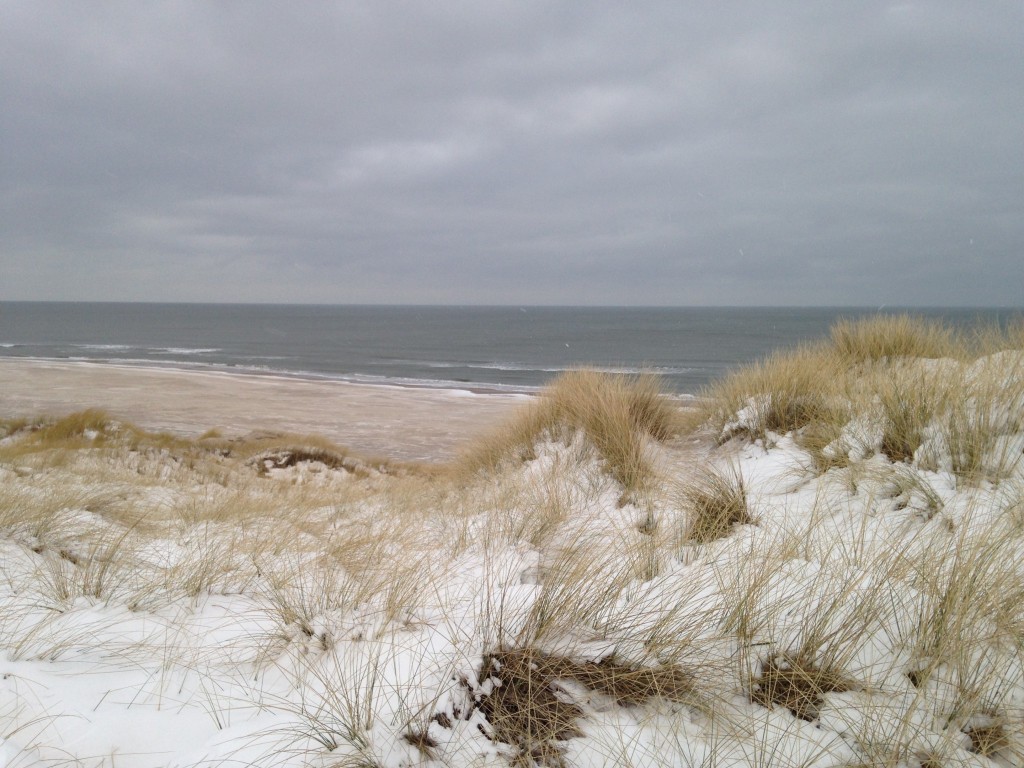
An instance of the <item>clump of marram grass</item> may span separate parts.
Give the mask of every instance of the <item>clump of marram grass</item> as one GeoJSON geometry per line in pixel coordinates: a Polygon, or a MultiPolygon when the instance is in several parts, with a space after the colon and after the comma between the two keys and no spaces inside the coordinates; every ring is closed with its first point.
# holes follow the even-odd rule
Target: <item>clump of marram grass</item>
{"type": "Polygon", "coordinates": [[[844,319],[836,323],[831,330],[832,346],[839,355],[852,362],[858,362],[905,357],[928,358],[961,357],[964,351],[962,342],[955,331],[943,323],[905,314],[897,315],[881,315],[855,320],[844,319]]]}
{"type": "Polygon", "coordinates": [[[158,453],[177,461],[193,463],[201,456],[220,450],[215,447],[165,432],[156,432],[143,429],[126,420],[118,419],[102,409],[91,408],[57,418],[39,417],[32,420],[15,420],[19,427],[11,432],[0,448],[0,461],[13,461],[39,456],[51,464],[59,464],[73,456],[75,452],[85,449],[112,452],[158,453]]]}
{"type": "Polygon", "coordinates": [[[317,435],[300,435],[287,433],[265,432],[227,440],[219,440],[201,437],[197,444],[204,448],[240,457],[246,465],[255,468],[259,476],[266,476],[270,470],[291,468],[304,463],[319,463],[332,470],[342,470],[348,473],[363,477],[376,473],[397,475],[412,474],[429,474],[431,470],[427,465],[411,462],[401,462],[378,457],[359,455],[327,438],[317,435]]]}
{"type": "Polygon", "coordinates": [[[880,400],[884,414],[884,423],[880,448],[882,453],[895,462],[907,462],[912,460],[924,437],[924,431],[933,416],[932,403],[894,390],[881,393],[880,400]]]}
{"type": "Polygon", "coordinates": [[[72,438],[87,436],[91,434],[101,435],[114,424],[112,417],[106,411],[99,409],[86,409],[63,417],[40,428],[35,436],[42,442],[55,442],[72,438]]]}
{"type": "Polygon", "coordinates": [[[10,419],[5,424],[5,436],[10,438],[0,448],[0,460],[11,460],[24,456],[56,451],[60,449],[75,449],[85,447],[100,447],[118,432],[131,428],[130,424],[120,425],[105,411],[93,408],[69,414],[59,418],[41,417],[34,419],[10,419]]]}
{"type": "Polygon", "coordinates": [[[565,699],[554,686],[552,677],[542,671],[538,663],[544,657],[536,652],[514,651],[488,655],[484,657],[481,678],[490,679],[495,683],[488,694],[481,696],[478,705],[491,728],[491,739],[518,748],[513,764],[528,766],[535,764],[557,768],[562,765],[564,748],[560,743],[583,735],[576,723],[585,713],[578,705],[565,699]]]}
{"type": "Polygon", "coordinates": [[[663,441],[677,433],[679,428],[679,409],[661,392],[656,377],[614,375],[588,370],[575,370],[561,375],[541,394],[540,398],[495,432],[475,444],[462,456],[462,467],[472,472],[494,468],[511,458],[521,460],[532,458],[534,445],[546,435],[558,439],[578,430],[582,431],[600,454],[610,474],[628,491],[638,491],[652,479],[653,468],[646,454],[645,442],[647,438],[663,441]]]}
{"type": "Polygon", "coordinates": [[[743,478],[737,470],[722,470],[712,467],[705,467],[697,470],[688,484],[683,487],[680,500],[687,514],[687,520],[685,526],[684,541],[705,544],[728,536],[734,525],[750,524],[755,522],[750,513],[743,478]]]}
{"type": "Polygon", "coordinates": [[[837,358],[820,346],[811,345],[790,352],[776,354],[763,361],[737,371],[711,386],[704,394],[703,400],[707,420],[719,430],[720,439],[724,441],[736,435],[746,435],[755,440],[766,438],[769,432],[783,434],[819,423],[844,423],[847,417],[837,385],[841,380],[842,369],[837,358]]]}
{"type": "Polygon", "coordinates": [[[987,722],[968,727],[964,731],[971,743],[970,751],[988,758],[992,758],[1011,747],[1011,740],[1005,723],[993,718],[987,718],[987,722]]]}
{"type": "Polygon", "coordinates": [[[0,439],[6,438],[26,430],[36,429],[43,424],[42,420],[26,417],[0,418],[0,439]]]}
{"type": "Polygon", "coordinates": [[[679,704],[694,702],[694,677],[676,664],[647,667],[629,664],[610,658],[595,662],[581,662],[562,655],[548,654],[531,648],[499,650],[484,657],[481,676],[494,684],[487,693],[480,695],[478,705],[491,726],[493,739],[519,748],[513,764],[555,766],[563,765],[563,742],[583,735],[576,723],[586,714],[563,683],[574,683],[609,697],[620,707],[637,707],[656,697],[679,704]]]}
{"type": "Polygon", "coordinates": [[[858,689],[857,683],[835,669],[815,663],[803,657],[775,654],[765,661],[759,674],[751,683],[749,693],[750,700],[768,708],[779,706],[789,710],[794,716],[807,721],[814,721],[818,717],[820,709],[824,702],[823,694],[844,692],[858,689]]]}
{"type": "Polygon", "coordinates": [[[1009,476],[1020,459],[1013,437],[1024,429],[1024,356],[1019,349],[1023,333],[1015,327],[977,331],[972,337],[955,331],[941,323],[905,316],[842,321],[833,328],[831,343],[819,343],[776,354],[759,363],[737,370],[705,391],[702,402],[703,424],[711,428],[722,442],[740,435],[754,441],[788,433],[808,453],[818,474],[879,452],[895,462],[913,462],[928,470],[945,469],[968,481],[987,480],[997,482],[1009,476]]]}

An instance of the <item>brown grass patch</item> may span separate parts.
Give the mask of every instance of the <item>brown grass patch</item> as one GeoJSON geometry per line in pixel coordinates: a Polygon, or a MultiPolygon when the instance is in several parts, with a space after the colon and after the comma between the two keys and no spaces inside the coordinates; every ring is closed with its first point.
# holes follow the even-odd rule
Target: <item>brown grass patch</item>
{"type": "Polygon", "coordinates": [[[483,661],[483,674],[497,682],[491,692],[481,698],[479,706],[491,726],[494,740],[519,748],[518,763],[529,765],[534,761],[541,765],[557,768],[563,764],[563,751],[555,742],[568,740],[582,735],[575,722],[585,713],[579,706],[566,700],[553,685],[554,679],[541,670],[544,655],[528,651],[508,651],[486,656],[483,661]]]}
{"type": "Polygon", "coordinates": [[[991,757],[1010,747],[1010,737],[1004,725],[1000,722],[996,721],[983,725],[977,725],[964,730],[971,743],[970,751],[986,757],[991,757]]]}
{"type": "Polygon", "coordinates": [[[33,419],[25,417],[10,418],[0,419],[0,439],[11,436],[23,431],[36,429],[41,426],[43,422],[38,419],[33,419]]]}
{"type": "Polygon", "coordinates": [[[682,489],[682,503],[688,514],[684,540],[704,544],[726,537],[734,525],[755,523],[749,512],[744,481],[737,471],[722,471],[712,467],[706,467],[697,471],[690,482],[682,489]]]}
{"type": "Polygon", "coordinates": [[[427,759],[433,759],[434,755],[434,751],[438,746],[437,741],[431,737],[427,730],[411,730],[406,732],[402,735],[402,739],[407,743],[415,748],[427,759]]]}
{"type": "Polygon", "coordinates": [[[607,659],[597,662],[581,662],[531,649],[514,649],[488,654],[483,661],[483,674],[497,683],[489,694],[481,697],[479,706],[493,728],[493,737],[498,741],[518,747],[520,751],[518,761],[528,765],[532,761],[548,766],[563,766],[562,749],[556,742],[582,736],[576,722],[585,712],[560,683],[572,681],[614,699],[619,706],[637,706],[657,697],[672,701],[686,703],[693,700],[694,688],[692,676],[678,666],[641,667],[607,659]]]}
{"type": "Polygon", "coordinates": [[[563,658],[555,657],[551,672],[556,676],[575,680],[587,688],[609,696],[620,706],[626,707],[639,706],[654,698],[677,702],[687,702],[692,700],[694,689],[693,676],[678,666],[640,667],[621,663],[611,659],[605,659],[598,662],[578,662],[563,658]]]}
{"type": "Polygon", "coordinates": [[[412,462],[398,462],[383,458],[358,455],[322,436],[267,432],[260,432],[245,437],[226,440],[200,438],[197,444],[200,449],[242,458],[246,464],[255,468],[260,476],[266,476],[270,470],[290,468],[304,462],[318,462],[332,470],[342,470],[361,477],[369,476],[374,472],[387,475],[430,474],[431,469],[428,465],[412,462]]]}
{"type": "Polygon", "coordinates": [[[814,721],[818,717],[824,694],[844,692],[857,689],[856,683],[836,671],[799,657],[777,654],[766,661],[758,678],[752,681],[749,694],[750,700],[768,708],[782,706],[796,716],[807,721],[814,721]]]}
{"type": "Polygon", "coordinates": [[[343,470],[353,473],[365,472],[365,468],[353,458],[343,453],[319,447],[296,446],[278,448],[262,452],[250,459],[248,463],[256,467],[259,475],[265,476],[273,469],[281,469],[293,467],[304,462],[316,462],[322,464],[330,469],[343,470]]]}

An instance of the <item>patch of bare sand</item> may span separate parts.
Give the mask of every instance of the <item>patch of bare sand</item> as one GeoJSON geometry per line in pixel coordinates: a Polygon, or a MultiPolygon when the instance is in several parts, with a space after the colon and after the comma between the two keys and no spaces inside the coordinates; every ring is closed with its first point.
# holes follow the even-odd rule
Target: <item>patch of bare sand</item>
{"type": "Polygon", "coordinates": [[[58,361],[0,359],[0,417],[60,415],[95,406],[149,429],[195,436],[215,427],[227,435],[240,435],[260,429],[320,434],[359,453],[402,460],[443,460],[452,457],[459,447],[512,413],[526,399],[520,395],[476,394],[459,390],[404,388],[266,376],[58,361]]]}

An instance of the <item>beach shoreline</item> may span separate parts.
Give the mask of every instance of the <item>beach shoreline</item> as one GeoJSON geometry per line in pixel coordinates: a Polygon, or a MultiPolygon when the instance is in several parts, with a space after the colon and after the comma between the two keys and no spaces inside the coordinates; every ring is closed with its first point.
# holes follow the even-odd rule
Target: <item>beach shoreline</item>
{"type": "Polygon", "coordinates": [[[37,358],[0,358],[0,418],[58,416],[87,408],[100,408],[145,428],[194,437],[212,428],[230,436],[265,430],[321,435],[361,454],[411,461],[442,461],[452,458],[469,441],[509,416],[532,397],[526,393],[496,391],[485,387],[441,388],[410,386],[397,383],[368,384],[278,372],[209,370],[180,367],[37,358]]]}

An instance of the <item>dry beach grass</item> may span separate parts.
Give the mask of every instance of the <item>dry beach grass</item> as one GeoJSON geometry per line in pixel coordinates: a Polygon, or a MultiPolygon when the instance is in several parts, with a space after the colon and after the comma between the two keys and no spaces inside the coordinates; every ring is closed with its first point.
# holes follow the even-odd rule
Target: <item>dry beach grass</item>
{"type": "Polygon", "coordinates": [[[557,766],[1010,766],[1024,763],[1024,336],[1017,328],[965,337],[939,325],[899,316],[837,325],[831,339],[738,370],[705,393],[696,418],[657,391],[655,381],[579,371],[561,378],[538,400],[445,466],[367,459],[325,439],[283,434],[181,436],[134,427],[117,415],[91,409],[57,419],[9,419],[0,426],[0,753],[10,766],[263,766],[534,765],[557,766]]]}

